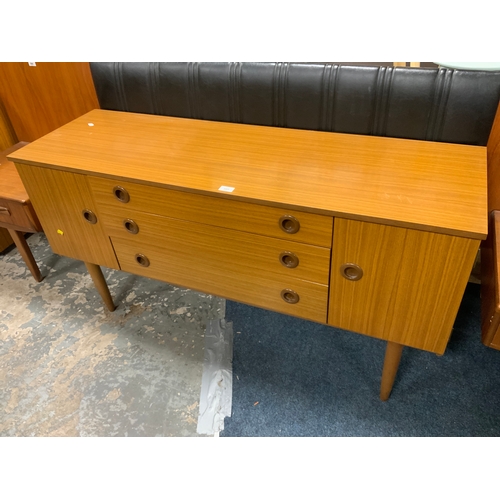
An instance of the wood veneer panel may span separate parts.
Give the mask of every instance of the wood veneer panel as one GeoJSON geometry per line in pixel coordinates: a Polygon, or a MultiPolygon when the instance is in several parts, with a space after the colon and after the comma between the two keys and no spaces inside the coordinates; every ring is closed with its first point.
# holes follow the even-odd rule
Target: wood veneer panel
{"type": "Polygon", "coordinates": [[[490,213],[489,224],[489,232],[487,240],[481,245],[481,312],[482,342],[486,345],[492,347],[500,347],[500,276],[499,272],[500,256],[500,211],[495,210],[490,213]]]}
{"type": "Polygon", "coordinates": [[[490,347],[500,350],[500,331],[498,331],[495,335],[490,345],[490,347]]]}
{"type": "Polygon", "coordinates": [[[134,183],[114,181],[106,178],[89,177],[89,182],[101,213],[111,216],[121,210],[146,212],[158,215],[244,231],[251,233],[331,248],[333,224],[333,218],[314,214],[287,210],[230,200],[143,185],[134,183]],[[300,223],[300,229],[295,233],[285,233],[280,226],[280,217],[291,214],[300,223]],[[113,193],[116,185],[126,189],[130,199],[126,204],[117,200],[113,193]]]}
{"type": "Polygon", "coordinates": [[[99,110],[95,110],[10,156],[19,162],[55,166],[62,169],[133,180],[147,184],[160,185],[217,196],[338,216],[476,238],[485,238],[487,233],[486,168],[486,148],[481,147],[399,139],[257,126],[99,110]],[[220,186],[235,187],[231,194],[219,191],[220,186]]]}
{"type": "Polygon", "coordinates": [[[115,255],[109,239],[105,233],[89,186],[85,176],[61,171],[22,165],[17,165],[20,176],[30,195],[31,200],[53,251],[58,254],[87,262],[112,268],[119,269],[115,255]],[[82,214],[83,209],[92,210],[97,216],[98,222],[94,224],[87,223],[82,214]]]}
{"type": "Polygon", "coordinates": [[[332,259],[328,324],[405,345],[442,354],[445,349],[479,245],[479,240],[475,240],[401,228],[341,219],[335,219],[332,259]],[[358,264],[365,274],[357,281],[351,281],[343,277],[340,272],[341,266],[347,263],[358,264]]]}
{"type": "Polygon", "coordinates": [[[29,199],[28,195],[15,166],[14,163],[7,159],[7,155],[25,146],[27,143],[20,142],[8,148],[0,153],[0,206],[6,207],[11,211],[9,215],[0,213],[0,223],[4,226],[18,231],[31,232],[36,232],[42,230],[40,223],[29,199]]]}
{"type": "Polygon", "coordinates": [[[223,260],[202,257],[196,245],[189,250],[173,251],[166,249],[160,240],[157,245],[115,237],[112,241],[122,270],[223,297],[241,302],[322,323],[326,322],[328,286],[293,278],[288,278],[272,273],[257,273],[254,269],[243,266],[236,270],[230,263],[223,260]],[[295,304],[286,303],[280,296],[283,289],[290,289],[297,293],[301,299],[295,304]],[[141,267],[134,258],[138,254],[143,254],[149,259],[150,267],[141,267]]]}
{"type": "Polygon", "coordinates": [[[10,63],[0,63],[0,99],[4,104],[6,110],[19,141],[33,141],[91,110],[100,107],[98,102],[88,62],[40,62],[33,66],[29,66],[27,62],[12,62],[10,63]]]}
{"type": "Polygon", "coordinates": [[[7,155],[27,145],[27,143],[20,142],[8,148],[0,153],[0,198],[12,200],[23,203],[30,198],[29,197],[16,169],[14,163],[7,159],[7,155]]]}
{"type": "Polygon", "coordinates": [[[191,258],[201,260],[214,266],[219,262],[224,262],[224,266],[237,273],[242,268],[252,270],[258,274],[274,273],[286,278],[296,278],[328,285],[330,262],[330,249],[238,231],[133,211],[122,207],[112,213],[99,211],[103,223],[109,236],[128,240],[132,244],[161,246],[164,250],[166,260],[174,253],[191,254],[191,258]],[[282,252],[291,252],[298,258],[298,265],[292,269],[281,264],[279,259],[282,252]],[[123,221],[132,221],[138,231],[135,235],[125,229],[123,221]]]}
{"type": "Polygon", "coordinates": [[[3,228],[0,227],[0,252],[4,251],[6,248],[13,244],[13,241],[7,229],[3,228]]]}
{"type": "Polygon", "coordinates": [[[0,151],[5,150],[13,145],[18,142],[13,128],[11,124],[8,116],[0,97],[0,151]]]}
{"type": "Polygon", "coordinates": [[[500,104],[499,104],[491,132],[488,140],[487,147],[488,175],[488,211],[500,210],[500,104]]]}

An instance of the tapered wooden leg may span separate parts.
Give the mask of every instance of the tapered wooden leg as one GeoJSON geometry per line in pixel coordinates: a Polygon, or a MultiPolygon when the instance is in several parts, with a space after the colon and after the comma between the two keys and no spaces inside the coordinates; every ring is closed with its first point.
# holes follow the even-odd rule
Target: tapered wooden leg
{"type": "Polygon", "coordinates": [[[22,232],[11,229],[8,229],[10,235],[21,255],[28,268],[35,279],[38,283],[42,280],[42,276],[40,271],[35,261],[31,251],[22,232]]]}
{"type": "Polygon", "coordinates": [[[392,342],[387,342],[386,352],[384,362],[381,385],[380,396],[380,400],[385,401],[388,399],[391,392],[400,361],[402,352],[404,346],[400,344],[392,342]]]}
{"type": "Polygon", "coordinates": [[[116,307],[114,304],[100,266],[91,263],[85,262],[85,264],[99,293],[105,304],[110,311],[114,311],[116,307]]]}

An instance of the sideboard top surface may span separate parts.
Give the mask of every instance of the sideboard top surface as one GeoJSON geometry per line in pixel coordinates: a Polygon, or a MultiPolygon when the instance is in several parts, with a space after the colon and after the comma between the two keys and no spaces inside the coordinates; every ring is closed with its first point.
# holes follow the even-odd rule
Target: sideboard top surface
{"type": "Polygon", "coordinates": [[[467,237],[484,238],[487,233],[487,203],[486,148],[474,146],[250,125],[101,110],[94,110],[9,155],[12,161],[137,182],[245,201],[292,208],[323,214],[427,230],[467,237]],[[223,187],[234,188],[231,192],[219,190],[223,187]]]}

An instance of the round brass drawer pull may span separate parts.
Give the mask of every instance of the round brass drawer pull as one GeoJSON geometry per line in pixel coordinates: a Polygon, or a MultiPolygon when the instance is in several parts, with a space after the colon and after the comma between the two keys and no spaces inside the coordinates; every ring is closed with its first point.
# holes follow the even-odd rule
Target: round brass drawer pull
{"type": "Polygon", "coordinates": [[[129,233],[133,234],[137,234],[139,231],[139,227],[136,222],[131,219],[126,219],[122,222],[124,227],[129,233]]]}
{"type": "Polygon", "coordinates": [[[299,295],[294,291],[290,289],[285,289],[281,291],[281,296],[284,301],[291,304],[295,304],[295,303],[299,302],[299,295]]]}
{"type": "Polygon", "coordinates": [[[285,232],[289,234],[293,234],[298,232],[300,228],[300,224],[298,220],[298,219],[293,216],[289,215],[285,215],[279,218],[279,225],[281,229],[285,232]]]}
{"type": "Polygon", "coordinates": [[[90,211],[92,210],[84,209],[82,212],[82,214],[85,220],[91,224],[96,224],[97,222],[97,217],[94,212],[90,211]]]}
{"type": "Polygon", "coordinates": [[[283,251],[279,256],[279,260],[282,265],[288,268],[293,268],[297,267],[299,263],[299,259],[296,254],[293,253],[289,251],[283,251]]]}
{"type": "Polygon", "coordinates": [[[143,254],[136,254],[135,257],[136,262],[140,265],[144,267],[149,267],[150,263],[149,259],[143,254]]]}
{"type": "Polygon", "coordinates": [[[362,278],[363,274],[363,270],[359,265],[351,263],[346,263],[341,266],[340,271],[341,275],[345,278],[351,281],[356,281],[362,278]]]}
{"type": "Polygon", "coordinates": [[[130,200],[130,196],[127,190],[121,186],[118,185],[113,188],[113,194],[117,200],[123,203],[128,203],[130,200]]]}

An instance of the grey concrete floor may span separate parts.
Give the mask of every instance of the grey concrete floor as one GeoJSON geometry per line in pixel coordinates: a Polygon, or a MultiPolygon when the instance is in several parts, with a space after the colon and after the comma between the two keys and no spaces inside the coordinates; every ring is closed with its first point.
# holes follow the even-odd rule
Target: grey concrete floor
{"type": "Polygon", "coordinates": [[[112,314],[105,308],[83,263],[53,254],[42,233],[29,236],[28,241],[44,278],[40,284],[35,282],[14,246],[0,254],[0,436],[196,436],[204,351],[204,332],[208,320],[224,318],[226,301],[217,297],[191,291],[153,280],[102,268],[117,308],[112,314]]]}

